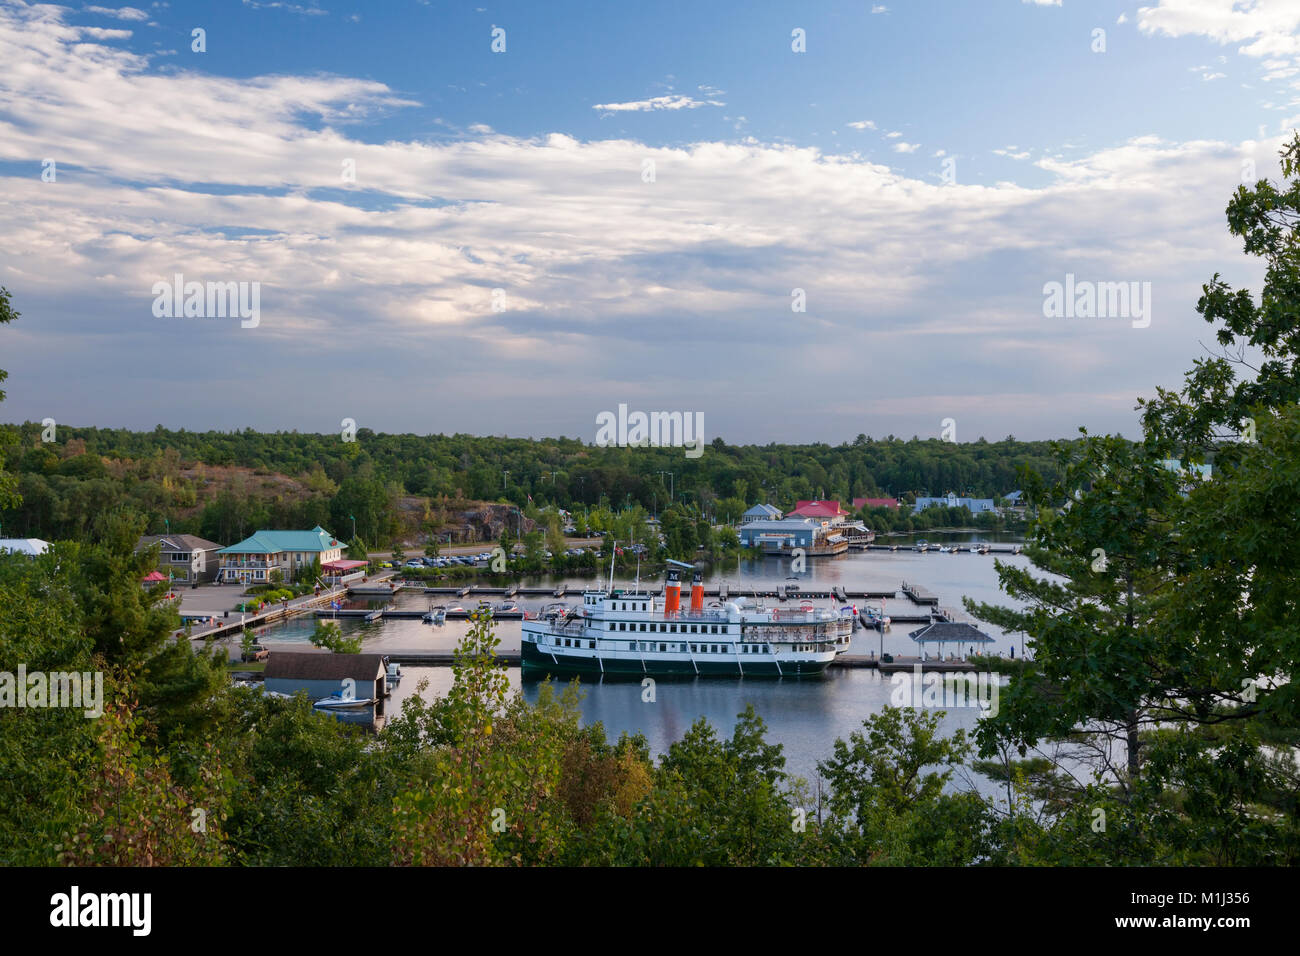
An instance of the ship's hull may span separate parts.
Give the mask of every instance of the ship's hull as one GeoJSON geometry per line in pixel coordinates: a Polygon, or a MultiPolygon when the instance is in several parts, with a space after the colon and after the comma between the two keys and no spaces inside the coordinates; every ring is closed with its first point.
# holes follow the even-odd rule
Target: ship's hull
{"type": "Polygon", "coordinates": [[[666,677],[671,676],[734,677],[815,677],[823,674],[832,658],[777,660],[758,655],[751,659],[709,659],[697,656],[693,659],[675,656],[647,653],[643,658],[601,657],[564,653],[564,648],[540,648],[530,641],[523,641],[521,647],[522,672],[531,677],[541,677],[548,673],[557,676],[585,675],[619,677],[666,677]]]}

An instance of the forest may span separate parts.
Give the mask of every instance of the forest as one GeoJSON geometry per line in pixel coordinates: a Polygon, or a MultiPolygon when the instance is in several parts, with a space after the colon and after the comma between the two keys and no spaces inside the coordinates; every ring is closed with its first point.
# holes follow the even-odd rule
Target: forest
{"type": "MultiPolygon", "coordinates": [[[[746,508],[763,501],[789,511],[799,499],[838,498],[847,509],[853,498],[957,495],[996,498],[1020,488],[1023,469],[1051,476],[1055,467],[1051,442],[983,441],[961,444],[937,440],[859,437],[845,444],[732,446],[716,438],[699,459],[685,458],[680,449],[602,447],[567,438],[534,440],[492,437],[391,435],[360,429],[351,442],[337,435],[255,432],[130,431],[57,425],[52,436],[39,422],[12,427],[15,446],[9,456],[22,500],[0,511],[0,526],[9,536],[83,540],[92,516],[125,505],[144,516],[150,533],[188,532],[227,545],[260,528],[309,528],[318,524],[351,539],[353,517],[356,535],[371,545],[419,541],[479,502],[505,502],[533,518],[549,504],[572,511],[641,509],[657,516],[672,506],[715,524],[735,523],[746,508]]],[[[914,518],[906,505],[901,509],[868,509],[863,516],[874,530],[907,530],[971,523],[971,515],[940,509],[914,518]]]]}

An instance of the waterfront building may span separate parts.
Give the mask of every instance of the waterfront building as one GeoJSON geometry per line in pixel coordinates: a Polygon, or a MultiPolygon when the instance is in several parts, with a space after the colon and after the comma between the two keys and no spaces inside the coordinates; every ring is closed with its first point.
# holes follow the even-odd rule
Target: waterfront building
{"type": "Polygon", "coordinates": [[[787,550],[798,547],[809,548],[813,545],[818,527],[811,519],[801,518],[787,518],[779,520],[769,520],[753,521],[743,525],[737,530],[743,547],[762,547],[767,550],[787,550]]]}
{"type": "Polygon", "coordinates": [[[210,582],[216,579],[219,566],[217,555],[221,545],[193,535],[183,534],[147,535],[140,538],[134,550],[138,552],[155,544],[161,545],[157,569],[172,581],[185,583],[210,582]]]}
{"type": "Polygon", "coordinates": [[[219,550],[220,565],[220,579],[224,582],[262,583],[269,582],[273,571],[280,570],[284,581],[289,581],[297,570],[309,566],[318,558],[322,565],[342,559],[343,543],[319,526],[309,531],[261,530],[241,542],[219,550]]]}
{"type": "Polygon", "coordinates": [[[917,497],[913,507],[914,513],[918,513],[926,508],[934,506],[949,507],[966,507],[973,514],[992,511],[996,510],[993,498],[981,499],[966,497],[960,497],[950,492],[946,497],[917,497]]]}
{"type": "Polygon", "coordinates": [[[313,702],[337,695],[341,698],[359,700],[375,698],[375,717],[383,717],[387,678],[387,669],[383,656],[376,654],[335,654],[327,652],[290,652],[276,649],[269,655],[264,672],[265,692],[293,695],[303,691],[313,702]]]}
{"type": "Polygon", "coordinates": [[[795,517],[811,519],[826,527],[843,524],[851,514],[842,508],[838,500],[799,500],[795,509],[790,512],[788,517],[795,517]]]}
{"type": "Polygon", "coordinates": [[[741,526],[757,521],[773,521],[783,519],[783,514],[780,510],[769,504],[761,503],[751,508],[743,513],[740,520],[741,526]]]}
{"type": "Polygon", "coordinates": [[[852,500],[852,506],[854,510],[860,510],[865,507],[882,507],[891,508],[896,510],[900,507],[897,498],[879,498],[859,497],[852,500]]]}

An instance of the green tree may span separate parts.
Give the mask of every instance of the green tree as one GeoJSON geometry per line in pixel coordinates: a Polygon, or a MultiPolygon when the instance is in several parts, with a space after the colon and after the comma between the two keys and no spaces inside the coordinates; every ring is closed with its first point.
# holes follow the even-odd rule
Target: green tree
{"type": "Polygon", "coordinates": [[[314,646],[321,647],[334,653],[345,654],[359,654],[362,649],[362,639],[360,635],[345,636],[337,623],[327,620],[320,620],[309,639],[314,646]]]}

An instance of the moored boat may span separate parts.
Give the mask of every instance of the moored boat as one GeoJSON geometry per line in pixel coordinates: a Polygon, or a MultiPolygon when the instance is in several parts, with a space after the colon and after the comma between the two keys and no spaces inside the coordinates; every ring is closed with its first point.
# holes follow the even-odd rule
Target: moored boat
{"type": "Polygon", "coordinates": [[[313,706],[319,710],[358,710],[363,709],[375,703],[375,698],[356,699],[344,697],[337,693],[315,702],[313,706]]]}
{"type": "Polygon", "coordinates": [[[521,657],[524,670],[539,673],[645,676],[752,676],[795,677],[821,674],[842,648],[841,632],[851,635],[852,620],[842,621],[834,610],[768,608],[741,596],[714,607],[704,608],[702,576],[695,570],[689,606],[682,608],[678,568],[694,570],[692,565],[673,561],[663,600],[638,588],[628,590],[609,588],[584,592],[581,608],[558,610],[522,624],[521,657]]]}

